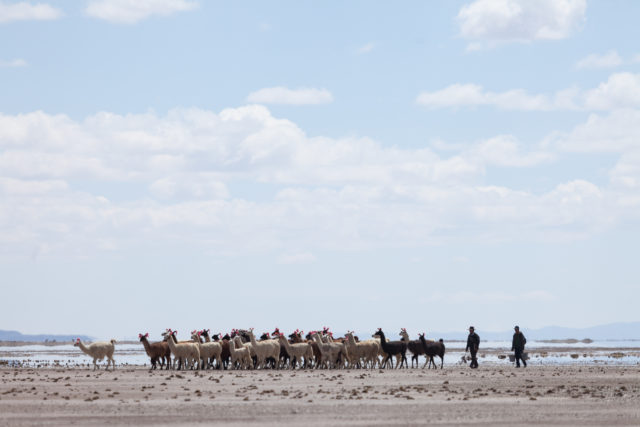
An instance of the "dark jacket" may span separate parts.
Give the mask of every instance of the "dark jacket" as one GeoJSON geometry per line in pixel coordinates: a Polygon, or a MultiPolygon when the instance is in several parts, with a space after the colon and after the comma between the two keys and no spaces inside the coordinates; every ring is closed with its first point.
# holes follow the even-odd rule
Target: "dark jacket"
{"type": "Polygon", "coordinates": [[[514,333],[513,337],[512,346],[512,350],[516,350],[523,351],[526,343],[526,339],[523,333],[521,332],[516,332],[518,333],[514,333]]]}
{"type": "Polygon", "coordinates": [[[471,350],[471,351],[475,352],[478,350],[480,342],[480,337],[474,332],[468,335],[466,350],[465,351],[471,350]]]}

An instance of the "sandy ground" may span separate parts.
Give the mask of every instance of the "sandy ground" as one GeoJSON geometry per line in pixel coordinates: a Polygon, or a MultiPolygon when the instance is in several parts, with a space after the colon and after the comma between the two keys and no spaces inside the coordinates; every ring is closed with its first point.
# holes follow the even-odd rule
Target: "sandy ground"
{"type": "Polygon", "coordinates": [[[197,423],[234,425],[381,425],[460,424],[511,425],[528,424],[551,425],[640,425],[640,366],[537,366],[524,369],[484,364],[476,371],[460,365],[436,371],[419,369],[399,370],[265,371],[219,371],[185,372],[122,368],[112,372],[83,369],[0,369],[0,425],[108,425],[125,424],[184,425],[197,423]]]}

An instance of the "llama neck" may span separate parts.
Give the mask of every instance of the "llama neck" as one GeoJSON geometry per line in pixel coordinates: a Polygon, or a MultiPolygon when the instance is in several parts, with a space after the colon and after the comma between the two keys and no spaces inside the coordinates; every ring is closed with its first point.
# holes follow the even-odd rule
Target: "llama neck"
{"type": "Polygon", "coordinates": [[[150,351],[151,351],[150,345],[146,337],[142,337],[141,341],[142,341],[144,348],[148,355],[150,355],[150,351]]]}
{"type": "Polygon", "coordinates": [[[250,340],[252,345],[255,346],[257,345],[257,343],[255,339],[255,337],[252,331],[249,332],[250,340]]]}
{"type": "Polygon", "coordinates": [[[281,336],[279,340],[281,344],[283,344],[287,351],[287,353],[290,353],[291,348],[290,344],[286,338],[282,337],[281,336]]]}
{"type": "Polygon", "coordinates": [[[176,346],[175,337],[176,336],[172,335],[171,336],[167,341],[170,348],[173,354],[174,353],[175,353],[176,346]]]}
{"type": "Polygon", "coordinates": [[[348,341],[350,345],[356,345],[355,338],[354,340],[353,334],[349,333],[348,332],[347,337],[348,341]]]}
{"type": "Polygon", "coordinates": [[[78,346],[84,354],[89,354],[88,348],[84,344],[82,341],[78,341],[78,346]]]}
{"type": "Polygon", "coordinates": [[[242,342],[241,338],[238,336],[237,335],[234,339],[230,340],[230,348],[231,350],[231,345],[233,345],[235,350],[242,348],[244,348],[244,344],[242,342]]]}
{"type": "Polygon", "coordinates": [[[378,335],[380,336],[381,346],[383,349],[388,348],[386,338],[383,332],[381,331],[379,331],[378,335]]]}

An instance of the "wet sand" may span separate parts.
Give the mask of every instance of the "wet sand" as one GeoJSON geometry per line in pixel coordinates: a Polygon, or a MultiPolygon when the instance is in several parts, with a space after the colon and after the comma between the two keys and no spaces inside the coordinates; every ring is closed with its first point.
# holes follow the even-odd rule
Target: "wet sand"
{"type": "Polygon", "coordinates": [[[0,368],[0,425],[110,425],[125,424],[186,425],[195,423],[249,425],[380,425],[457,424],[512,425],[532,424],[545,425],[640,425],[640,366],[538,366],[525,369],[484,364],[477,371],[458,365],[435,371],[418,369],[399,370],[261,371],[157,371],[151,372],[143,368],[123,368],[110,372],[81,369],[16,369],[0,368]]]}

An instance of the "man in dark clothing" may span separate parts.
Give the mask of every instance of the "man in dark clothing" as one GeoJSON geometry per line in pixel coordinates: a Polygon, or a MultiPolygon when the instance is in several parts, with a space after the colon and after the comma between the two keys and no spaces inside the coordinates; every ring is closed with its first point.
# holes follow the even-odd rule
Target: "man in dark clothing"
{"type": "Polygon", "coordinates": [[[513,336],[512,347],[511,351],[515,351],[515,355],[516,367],[519,368],[520,366],[520,361],[522,361],[524,367],[528,366],[523,358],[523,353],[526,342],[526,339],[523,333],[519,329],[519,325],[514,327],[515,332],[513,336]]]}
{"type": "Polygon", "coordinates": [[[480,340],[479,336],[475,333],[475,329],[472,325],[469,328],[469,333],[467,341],[467,345],[465,351],[470,351],[471,356],[472,360],[469,368],[474,368],[474,369],[478,367],[477,354],[479,348],[480,340]]]}

